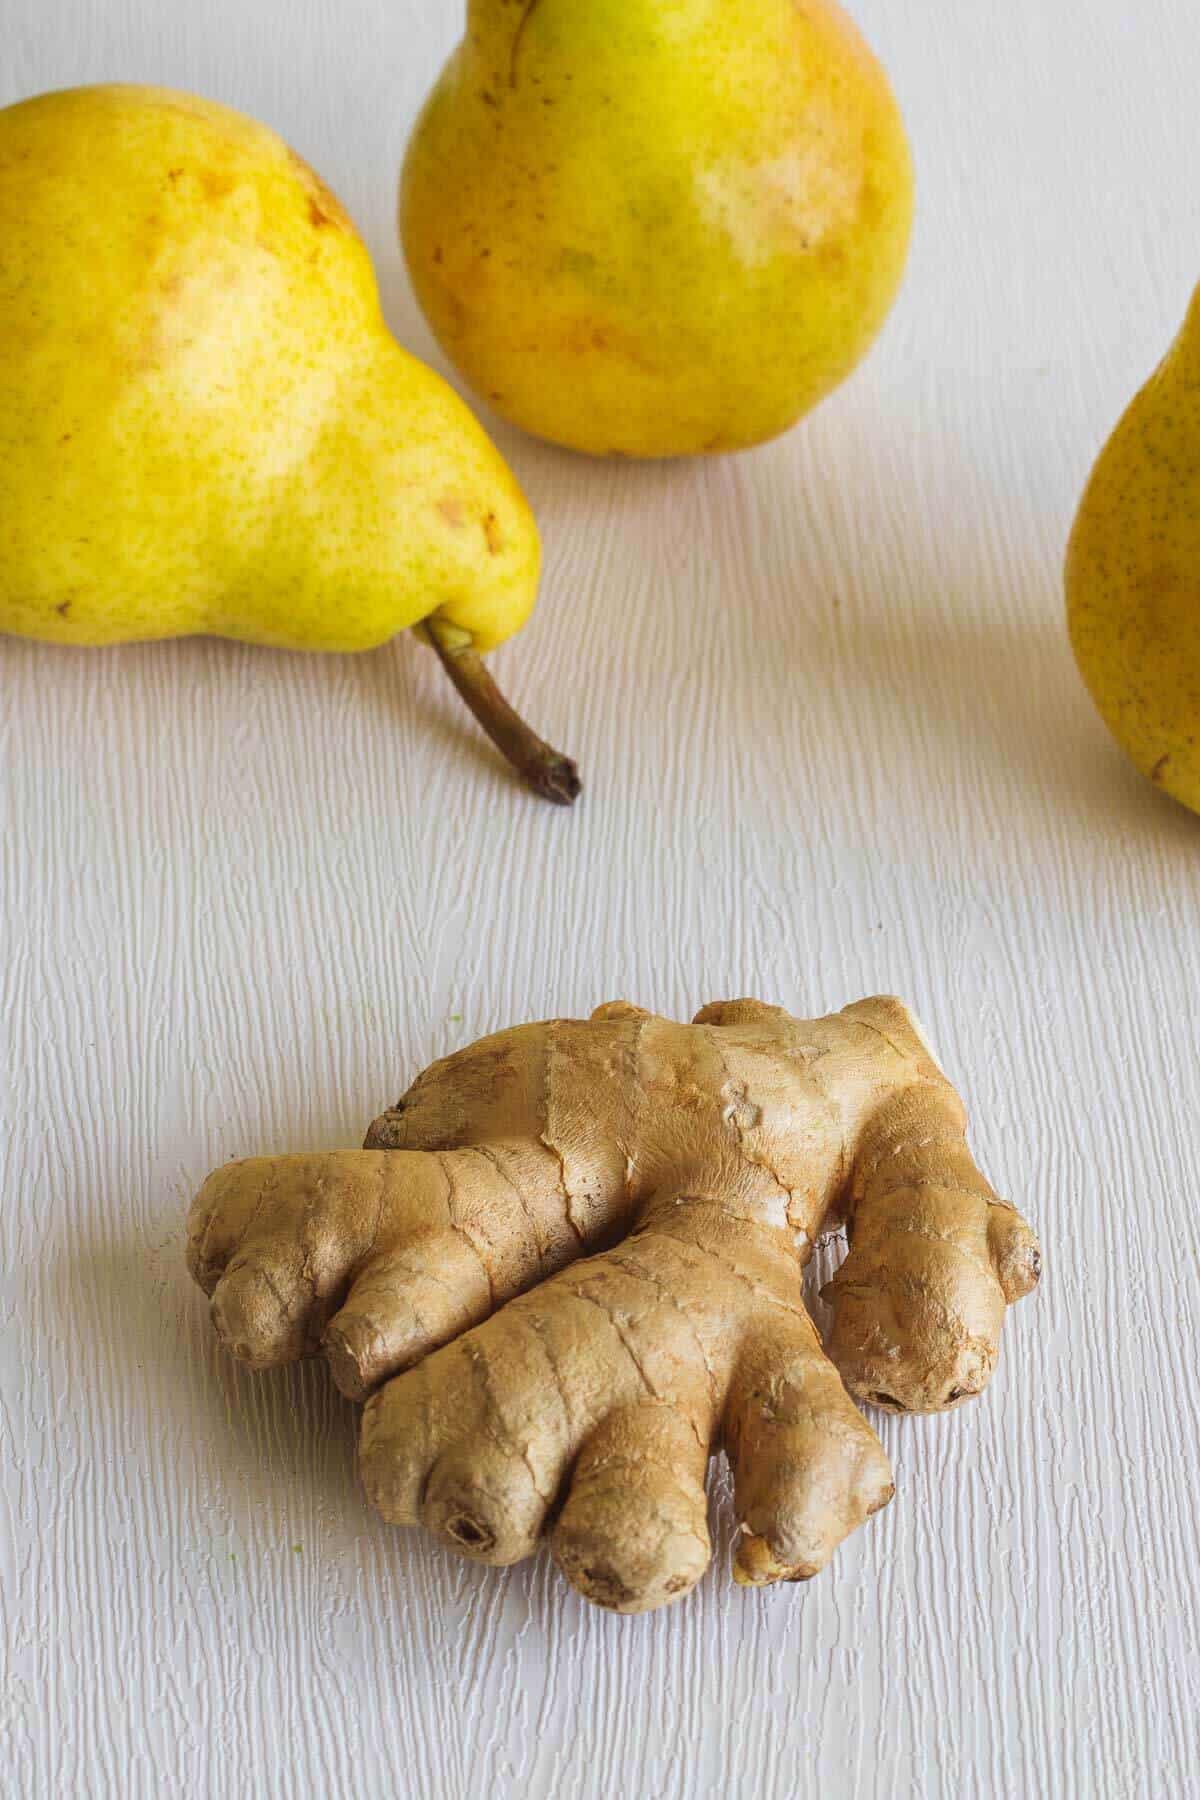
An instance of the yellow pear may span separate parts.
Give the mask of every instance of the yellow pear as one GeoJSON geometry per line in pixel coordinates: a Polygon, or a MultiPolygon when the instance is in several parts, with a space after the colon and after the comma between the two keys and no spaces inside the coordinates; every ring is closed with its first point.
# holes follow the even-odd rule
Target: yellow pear
{"type": "Polygon", "coordinates": [[[374,647],[420,621],[475,710],[530,778],[560,800],[569,797],[574,772],[522,728],[492,687],[478,655],[519,629],[536,599],[540,548],[532,515],[501,457],[449,386],[398,346],[384,325],[370,259],[349,218],[319,178],[270,130],[227,109],[181,93],[133,86],[101,86],[47,94],[0,111],[0,631],[85,646],[204,633],[303,650],[354,651],[374,647]]]}
{"type": "Polygon", "coordinates": [[[1200,812],[1200,288],[1173,347],[1124,414],[1091,475],[1069,543],[1066,571],[1069,628],[1075,655],[1088,688],[1110,730],[1143,774],[1195,811],[1200,812]]]}
{"type": "Polygon", "coordinates": [[[912,168],[903,123],[885,75],[847,15],[830,0],[469,0],[467,32],[427,103],[407,153],[401,189],[401,233],[416,290],[440,343],[460,371],[500,414],[540,436],[582,451],[654,457],[740,449],[782,433],[842,380],[861,359],[886,318],[905,264],[913,206],[912,168]]]}

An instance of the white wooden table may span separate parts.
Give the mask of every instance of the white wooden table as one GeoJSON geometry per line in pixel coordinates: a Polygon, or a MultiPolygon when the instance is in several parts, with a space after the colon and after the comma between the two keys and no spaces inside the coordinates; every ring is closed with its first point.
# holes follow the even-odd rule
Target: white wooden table
{"type": "MultiPolygon", "coordinates": [[[[517,701],[581,762],[587,796],[570,815],[525,798],[465,720],[429,655],[406,643],[360,660],[310,660],[210,642],[77,654],[0,640],[0,1788],[6,1795],[373,1796],[1155,1796],[1195,1793],[1200,1776],[1200,1528],[1199,823],[1132,774],[1106,737],[1075,675],[1062,628],[1059,571],[1064,538],[1092,454],[1176,329],[1200,266],[1196,120],[1200,46],[1193,0],[856,0],[855,10],[891,71],[917,148],[922,205],[908,282],[883,344],[853,383],[785,441],[735,461],[652,467],[593,465],[496,430],[540,513],[549,557],[542,610],[497,666],[517,701]],[[351,1142],[425,1061],[491,1028],[623,996],[675,1013],[741,991],[811,1010],[894,989],[915,1004],[970,1100],[980,1160],[1043,1230],[1043,1290],[1010,1317],[999,1376],[983,1403],[947,1419],[883,1421],[899,1495],[812,1585],[748,1595],[727,1583],[728,1495],[717,1480],[718,1566],[687,1604],[640,1621],[590,1611],[543,1560],[503,1575],[454,1562],[428,1539],[382,1528],[355,1487],[355,1417],[318,1368],[253,1379],[219,1354],[181,1260],[184,1207],[209,1166],[231,1155],[351,1142]]],[[[207,92],[271,121],[330,178],[367,232],[398,335],[431,356],[392,235],[393,180],[413,114],[460,25],[452,0],[1,0],[0,101],[85,79],[154,79],[207,92]]]]}

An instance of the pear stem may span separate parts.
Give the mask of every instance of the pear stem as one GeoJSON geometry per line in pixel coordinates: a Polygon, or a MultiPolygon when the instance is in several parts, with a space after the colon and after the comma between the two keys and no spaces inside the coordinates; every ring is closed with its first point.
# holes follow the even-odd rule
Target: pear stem
{"type": "Polygon", "coordinates": [[[455,644],[456,631],[443,629],[433,617],[424,623],[429,639],[454,686],[488,736],[530,788],[541,797],[557,805],[571,805],[582,790],[575,763],[542,740],[507,701],[487,669],[482,656],[469,645],[455,644]]]}

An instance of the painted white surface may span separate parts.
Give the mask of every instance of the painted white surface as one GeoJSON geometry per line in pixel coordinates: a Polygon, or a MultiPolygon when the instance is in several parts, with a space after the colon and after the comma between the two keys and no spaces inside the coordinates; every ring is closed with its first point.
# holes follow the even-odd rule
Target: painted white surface
{"type": "MultiPolygon", "coordinates": [[[[358,661],[306,660],[209,642],[80,655],[0,640],[0,1791],[18,1795],[130,1795],[1131,1796],[1194,1793],[1200,1767],[1198,1055],[1200,825],[1128,771],[1078,686],[1060,622],[1059,555],[1095,448],[1175,330],[1200,265],[1195,109],[1200,59],[1193,0],[856,0],[855,9],[893,74],[916,144],[923,199],[909,282],[882,347],[851,385],[783,443],[709,466],[594,466],[497,430],[542,516],[550,563],[541,613],[497,665],[517,700],[578,757],[589,786],[574,815],[525,799],[463,719],[430,658],[408,644],[358,661]],[[743,990],[817,1010],[884,988],[911,1000],[970,1099],[981,1162],[1042,1228],[1048,1267],[1041,1293],[1010,1316],[1001,1370],[985,1402],[947,1419],[884,1422],[899,1495],[814,1584],[755,1596],[727,1584],[725,1506],[718,1566],[695,1598],[663,1615],[628,1622],[587,1609],[544,1562],[502,1575],[466,1566],[367,1514],[352,1473],[355,1418],[317,1367],[255,1380],[218,1355],[180,1253],[185,1204],[208,1167],[230,1155],[349,1142],[426,1060],[489,1028],[622,995],[677,1013],[743,990]]],[[[0,0],[0,101],[71,81],[124,77],[192,86],[263,116],[321,168],[366,228],[398,334],[430,354],[391,233],[393,180],[412,115],[458,29],[451,0],[0,0]]]]}

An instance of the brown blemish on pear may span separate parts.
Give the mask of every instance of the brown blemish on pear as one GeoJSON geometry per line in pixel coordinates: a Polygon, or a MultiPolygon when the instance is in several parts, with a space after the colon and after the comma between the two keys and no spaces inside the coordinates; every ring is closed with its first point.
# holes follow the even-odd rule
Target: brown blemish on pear
{"type": "Polygon", "coordinates": [[[346,231],[353,230],[350,219],[337,197],[310,165],[294,151],[289,150],[289,159],[305,188],[308,201],[309,219],[315,230],[329,228],[346,231]]]}

